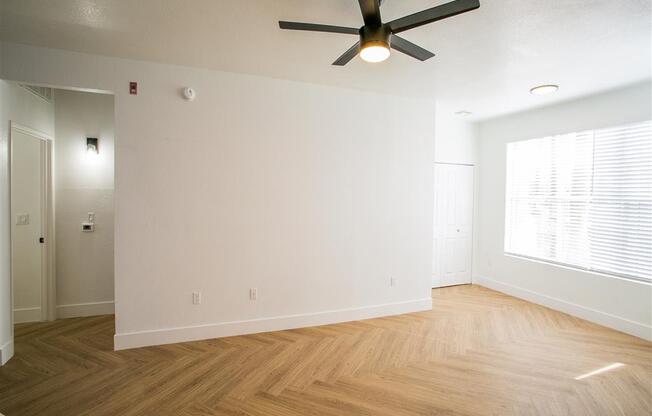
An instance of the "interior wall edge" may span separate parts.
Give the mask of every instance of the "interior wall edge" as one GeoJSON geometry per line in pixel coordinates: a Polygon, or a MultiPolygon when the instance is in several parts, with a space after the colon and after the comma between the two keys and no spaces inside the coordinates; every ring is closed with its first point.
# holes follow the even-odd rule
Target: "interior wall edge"
{"type": "Polygon", "coordinates": [[[520,287],[504,283],[485,276],[475,276],[472,283],[482,286],[534,303],[580,318],[596,324],[600,325],[644,339],[648,341],[652,341],[652,326],[641,323],[564,300],[520,287]]]}
{"type": "Polygon", "coordinates": [[[114,337],[114,349],[118,350],[210,339],[225,337],[318,326],[352,321],[369,319],[432,310],[432,298],[425,298],[408,301],[346,309],[294,315],[202,325],[141,331],[126,333],[117,333],[114,337]]]}
{"type": "Polygon", "coordinates": [[[12,339],[8,341],[0,347],[0,365],[2,365],[6,364],[9,360],[9,359],[13,357],[14,353],[14,342],[13,337],[12,339]]]}

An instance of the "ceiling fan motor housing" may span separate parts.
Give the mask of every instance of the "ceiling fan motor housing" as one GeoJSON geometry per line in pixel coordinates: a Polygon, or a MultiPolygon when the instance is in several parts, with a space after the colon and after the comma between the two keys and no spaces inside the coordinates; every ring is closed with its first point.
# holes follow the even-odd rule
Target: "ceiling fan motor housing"
{"type": "Polygon", "coordinates": [[[425,61],[435,56],[435,54],[399,36],[402,32],[471,11],[480,8],[480,0],[453,0],[383,24],[380,11],[382,0],[358,0],[365,25],[359,29],[349,27],[297,22],[279,21],[279,25],[281,29],[338,33],[352,35],[358,34],[360,39],[332,63],[337,66],[344,66],[358,55],[367,62],[381,62],[388,59],[391,48],[421,61],[425,61]]]}
{"type": "Polygon", "coordinates": [[[389,49],[391,46],[390,42],[391,34],[391,30],[389,26],[385,24],[378,26],[368,26],[366,25],[360,28],[360,49],[362,49],[373,46],[381,46],[389,49]]]}

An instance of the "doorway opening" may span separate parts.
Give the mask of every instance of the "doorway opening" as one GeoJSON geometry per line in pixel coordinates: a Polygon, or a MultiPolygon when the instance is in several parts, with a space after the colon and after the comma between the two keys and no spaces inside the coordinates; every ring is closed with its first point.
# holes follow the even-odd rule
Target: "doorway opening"
{"type": "Polygon", "coordinates": [[[70,318],[114,314],[114,98],[112,94],[31,86],[0,80],[9,110],[9,137],[11,280],[13,323],[16,328],[39,322],[70,318]]]}

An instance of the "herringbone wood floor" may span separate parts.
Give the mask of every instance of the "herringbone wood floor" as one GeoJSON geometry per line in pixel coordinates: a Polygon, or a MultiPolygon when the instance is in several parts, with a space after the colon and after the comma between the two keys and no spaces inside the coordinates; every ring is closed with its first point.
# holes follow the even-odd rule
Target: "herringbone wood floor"
{"type": "Polygon", "coordinates": [[[433,290],[434,306],[432,311],[357,322],[116,352],[112,351],[113,320],[111,316],[68,319],[50,323],[19,325],[16,329],[16,356],[0,370],[0,411],[7,416],[22,415],[92,416],[113,415],[262,415],[394,415],[650,415],[652,407],[652,344],[572,317],[477,286],[462,286],[433,290]],[[625,367],[577,381],[575,377],[618,361],[625,367]]]}

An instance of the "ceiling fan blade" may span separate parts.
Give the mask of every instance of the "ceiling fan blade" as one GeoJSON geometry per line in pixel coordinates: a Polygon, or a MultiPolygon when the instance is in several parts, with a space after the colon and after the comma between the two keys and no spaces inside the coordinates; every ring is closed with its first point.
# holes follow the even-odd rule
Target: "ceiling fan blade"
{"type": "Polygon", "coordinates": [[[360,42],[356,42],[354,45],[343,54],[335,61],[334,61],[332,65],[340,66],[344,66],[345,65],[349,62],[358,54],[360,45],[360,42]]]}
{"type": "Polygon", "coordinates": [[[380,12],[380,5],[379,0],[359,0],[359,3],[365,25],[375,27],[379,26],[382,24],[380,12]]]}
{"type": "Polygon", "coordinates": [[[388,23],[391,29],[392,33],[399,33],[417,27],[450,17],[476,9],[480,7],[479,0],[456,0],[451,2],[438,6],[401,18],[395,20],[388,23]]]}
{"type": "Polygon", "coordinates": [[[391,48],[396,49],[396,50],[421,61],[424,61],[431,58],[435,56],[435,54],[407,40],[396,35],[391,35],[391,48]]]}
{"type": "Polygon", "coordinates": [[[346,34],[359,35],[359,29],[346,27],[329,25],[306,23],[297,22],[279,21],[279,27],[282,29],[294,30],[311,31],[321,32],[338,33],[346,34]]]}

